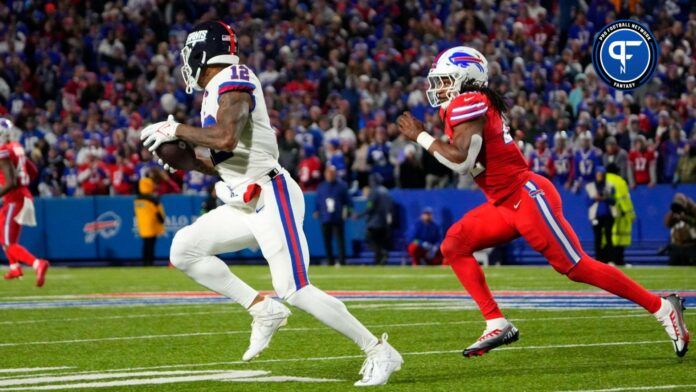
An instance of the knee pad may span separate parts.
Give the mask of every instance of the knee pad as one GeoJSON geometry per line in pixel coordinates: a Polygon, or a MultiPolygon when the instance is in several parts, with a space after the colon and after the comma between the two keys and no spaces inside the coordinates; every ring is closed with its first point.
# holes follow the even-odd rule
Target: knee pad
{"type": "Polygon", "coordinates": [[[567,271],[562,271],[554,267],[559,273],[564,274],[572,281],[581,283],[585,283],[589,280],[596,274],[603,270],[606,265],[604,264],[589,258],[582,258],[580,261],[567,271]]]}
{"type": "Polygon", "coordinates": [[[450,261],[459,256],[473,256],[473,251],[467,240],[464,240],[459,237],[447,236],[440,246],[440,248],[442,255],[446,260],[450,261]]]}
{"type": "Polygon", "coordinates": [[[183,228],[176,233],[172,241],[170,249],[170,262],[177,268],[183,270],[193,261],[193,259],[189,251],[193,245],[191,242],[190,238],[187,234],[187,228],[183,228]]]}

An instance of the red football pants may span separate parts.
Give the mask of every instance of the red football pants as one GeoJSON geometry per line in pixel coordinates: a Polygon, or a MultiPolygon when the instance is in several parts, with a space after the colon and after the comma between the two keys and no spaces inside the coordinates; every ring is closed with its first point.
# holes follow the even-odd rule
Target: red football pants
{"type": "Polygon", "coordinates": [[[555,270],[568,276],[571,280],[590,284],[637,303],[653,314],[660,308],[661,301],[660,297],[649,292],[615,268],[592,259],[583,250],[577,237],[572,228],[563,216],[560,196],[550,181],[543,176],[532,174],[530,180],[518,191],[498,205],[486,203],[470,211],[449,229],[441,246],[445,262],[451,265],[457,277],[478,305],[486,319],[503,317],[488,287],[482,270],[472,255],[475,251],[504,244],[520,236],[524,237],[533,249],[541,253],[555,270]]]}
{"type": "Polygon", "coordinates": [[[0,241],[10,264],[14,264],[21,262],[32,267],[36,257],[18,243],[19,237],[21,233],[22,226],[14,220],[23,207],[23,200],[4,203],[0,211],[0,241]]]}

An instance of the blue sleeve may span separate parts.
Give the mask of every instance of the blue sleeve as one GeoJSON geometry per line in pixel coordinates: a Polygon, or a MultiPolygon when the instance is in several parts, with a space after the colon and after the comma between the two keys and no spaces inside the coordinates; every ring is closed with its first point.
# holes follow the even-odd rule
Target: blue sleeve
{"type": "Polygon", "coordinates": [[[409,244],[413,242],[417,239],[417,234],[420,221],[418,221],[412,225],[409,231],[407,236],[408,242],[409,244]]]}
{"type": "Polygon", "coordinates": [[[324,198],[322,184],[321,184],[317,187],[316,191],[315,200],[315,210],[316,212],[320,212],[320,204],[324,198]]]}
{"type": "Polygon", "coordinates": [[[345,204],[345,206],[351,209],[353,208],[353,204],[352,199],[349,194],[349,191],[347,185],[343,184],[345,185],[342,188],[342,198],[345,204]]]}
{"type": "Polygon", "coordinates": [[[442,227],[441,226],[436,224],[437,232],[437,238],[436,243],[438,243],[438,244],[442,241],[443,237],[442,227]]]}

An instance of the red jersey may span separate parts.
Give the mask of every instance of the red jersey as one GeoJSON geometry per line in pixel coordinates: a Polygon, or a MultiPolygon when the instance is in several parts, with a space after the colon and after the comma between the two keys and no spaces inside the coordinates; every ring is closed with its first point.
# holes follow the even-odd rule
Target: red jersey
{"type": "Polygon", "coordinates": [[[489,201],[497,205],[509,195],[520,188],[529,178],[531,174],[525,159],[509,132],[509,128],[499,112],[491,106],[486,95],[479,92],[466,92],[454,98],[445,110],[441,109],[440,114],[445,126],[445,131],[451,142],[453,138],[453,129],[458,125],[485,116],[485,121],[482,134],[483,145],[476,161],[478,166],[471,170],[475,181],[484,192],[489,201]]]}
{"type": "Polygon", "coordinates": [[[629,164],[633,172],[634,179],[636,184],[646,184],[650,183],[650,167],[656,159],[656,155],[654,151],[650,150],[643,151],[631,150],[629,154],[629,164]]]}
{"type": "Polygon", "coordinates": [[[322,165],[320,160],[315,156],[311,156],[301,160],[297,168],[300,188],[304,191],[315,191],[322,179],[322,165]]]}
{"type": "Polygon", "coordinates": [[[110,180],[115,194],[122,195],[128,195],[133,193],[133,181],[130,179],[133,177],[134,171],[133,167],[128,164],[113,164],[108,167],[110,180]]]}
{"type": "MultiPolygon", "coordinates": [[[[17,186],[3,196],[3,203],[22,201],[24,197],[33,198],[28,188],[31,182],[31,177],[32,171],[36,169],[32,164],[28,162],[24,149],[18,142],[12,141],[0,146],[0,159],[8,159],[14,168],[17,179],[17,186]]],[[[4,184],[5,180],[4,176],[0,170],[0,181],[4,184]]]]}

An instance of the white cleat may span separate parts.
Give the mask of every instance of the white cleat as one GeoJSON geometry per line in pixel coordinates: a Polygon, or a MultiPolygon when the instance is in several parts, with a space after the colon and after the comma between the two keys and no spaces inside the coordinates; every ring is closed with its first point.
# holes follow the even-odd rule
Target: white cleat
{"type": "Polygon", "coordinates": [[[386,384],[389,378],[392,373],[400,370],[403,363],[403,359],[399,352],[392,347],[387,341],[388,336],[385,332],[378,343],[366,351],[367,357],[364,362],[359,374],[364,377],[360,380],[353,385],[360,387],[365,386],[374,386],[386,384]]]}
{"type": "Polygon", "coordinates": [[[249,347],[243,355],[242,360],[249,361],[256,357],[269,346],[272,337],[276,331],[287,324],[287,318],[291,315],[291,311],[283,304],[265,296],[264,300],[256,304],[249,308],[249,312],[253,317],[251,334],[249,347]]]}
{"type": "Polygon", "coordinates": [[[662,324],[673,343],[675,352],[678,357],[683,357],[687,352],[690,339],[690,335],[688,330],[684,321],[683,312],[685,308],[683,304],[684,300],[674,293],[666,297],[663,297],[663,309],[660,310],[661,316],[658,317],[658,321],[662,324]]]}

